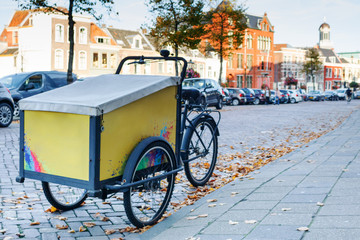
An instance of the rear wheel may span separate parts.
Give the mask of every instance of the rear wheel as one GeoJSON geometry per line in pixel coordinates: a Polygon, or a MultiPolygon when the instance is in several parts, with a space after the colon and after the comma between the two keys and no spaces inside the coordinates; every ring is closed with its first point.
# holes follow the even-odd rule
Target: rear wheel
{"type": "Polygon", "coordinates": [[[15,102],[14,105],[14,115],[13,113],[14,117],[19,117],[20,115],[20,110],[18,102],[15,102]]]}
{"type": "Polygon", "coordinates": [[[188,179],[193,186],[204,186],[211,176],[214,170],[216,164],[217,158],[218,142],[217,137],[215,131],[215,127],[213,123],[209,120],[205,118],[201,118],[193,123],[195,129],[189,127],[185,136],[185,144],[187,151],[186,155],[184,160],[193,160],[184,163],[184,167],[185,173],[188,179]]]}
{"type": "Polygon", "coordinates": [[[146,146],[142,151],[134,152],[134,155],[130,156],[129,161],[137,159],[137,162],[131,176],[131,183],[139,181],[146,180],[145,182],[134,187],[130,187],[128,191],[124,192],[124,205],[127,216],[131,223],[140,228],[149,225],[153,225],[161,218],[169,203],[174,186],[175,174],[152,180],[153,177],[159,176],[175,169],[176,163],[173,151],[169,145],[161,141],[155,141],[146,146]]]}
{"type": "Polygon", "coordinates": [[[257,98],[255,98],[254,103],[254,105],[258,105],[260,102],[261,101],[257,98]]]}
{"type": "Polygon", "coordinates": [[[72,210],[78,207],[84,202],[88,195],[87,190],[74,187],[66,186],[67,185],[55,184],[46,182],[42,182],[42,185],[45,196],[51,205],[60,210],[66,211],[68,210],[72,210]]]}
{"type": "Polygon", "coordinates": [[[296,102],[295,98],[291,98],[290,103],[295,104],[293,103],[297,103],[296,102]]]}
{"type": "Polygon", "coordinates": [[[235,97],[232,101],[232,105],[239,105],[240,103],[240,101],[236,98],[235,97]]]}
{"type": "Polygon", "coordinates": [[[0,103],[0,127],[8,127],[11,123],[13,119],[13,110],[9,104],[7,103],[0,103]]]}

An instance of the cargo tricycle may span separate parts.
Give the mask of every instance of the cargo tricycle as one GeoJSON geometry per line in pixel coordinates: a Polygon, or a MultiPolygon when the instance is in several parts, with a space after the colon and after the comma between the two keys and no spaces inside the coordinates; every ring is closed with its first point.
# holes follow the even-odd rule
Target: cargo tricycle
{"type": "Polygon", "coordinates": [[[187,63],[185,59],[180,57],[170,57],[168,51],[161,51],[161,56],[136,56],[124,58],[120,63],[116,73],[87,78],[61,88],[25,99],[20,101],[20,168],[17,182],[24,182],[25,178],[40,180],[47,200],[55,207],[61,210],[71,210],[80,206],[88,196],[105,199],[122,191],[125,211],[131,223],[138,227],[155,224],[161,217],[169,204],[174,187],[176,173],[184,169],[189,182],[195,186],[203,186],[212,175],[217,159],[220,113],[198,103],[202,93],[195,89],[181,87],[186,73],[187,63]],[[165,61],[182,66],[180,77],[128,74],[120,74],[125,69],[138,65],[147,68],[150,62],[165,61]]]}

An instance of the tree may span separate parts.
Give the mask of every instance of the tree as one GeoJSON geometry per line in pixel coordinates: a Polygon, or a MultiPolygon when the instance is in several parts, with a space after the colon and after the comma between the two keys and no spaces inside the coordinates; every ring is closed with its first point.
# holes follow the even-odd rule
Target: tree
{"type": "Polygon", "coordinates": [[[310,75],[312,79],[314,90],[315,88],[315,83],[314,74],[315,74],[319,73],[323,66],[321,60],[320,62],[320,57],[318,49],[314,48],[308,48],[306,54],[305,53],[306,61],[304,62],[302,72],[306,73],[307,76],[310,75]]]}
{"type": "MultiPolygon", "coordinates": [[[[150,28],[151,28],[150,35],[155,38],[156,44],[161,48],[171,46],[175,52],[175,57],[178,57],[180,47],[186,47],[192,49],[197,48],[201,40],[201,37],[204,33],[204,27],[202,24],[204,3],[200,0],[147,0],[148,10],[154,14],[154,20],[152,20],[150,28]]],[[[175,69],[178,76],[178,67],[176,63],[175,69]]]]}
{"type": "Polygon", "coordinates": [[[217,1],[210,1],[210,10],[206,16],[206,26],[207,34],[203,37],[207,42],[205,47],[205,51],[210,50],[214,51],[219,54],[220,61],[220,65],[219,82],[221,82],[223,59],[229,55],[230,51],[239,48],[243,41],[244,32],[247,27],[247,20],[244,14],[244,10],[243,6],[236,5],[235,1],[224,0],[219,5],[217,1]],[[211,5],[217,6],[212,8],[211,5]]]}
{"type": "Polygon", "coordinates": [[[61,8],[55,2],[53,3],[48,0],[15,0],[19,2],[20,9],[27,9],[37,11],[42,11],[50,13],[59,13],[68,16],[69,34],[69,54],[67,76],[67,83],[69,84],[73,82],[72,72],[73,72],[74,43],[74,25],[76,24],[73,18],[73,12],[82,14],[85,13],[92,15],[96,20],[100,20],[103,16],[97,12],[96,7],[98,4],[102,5],[106,9],[108,13],[112,12],[112,6],[115,2],[112,0],[69,0],[69,4],[68,9],[61,8]]]}

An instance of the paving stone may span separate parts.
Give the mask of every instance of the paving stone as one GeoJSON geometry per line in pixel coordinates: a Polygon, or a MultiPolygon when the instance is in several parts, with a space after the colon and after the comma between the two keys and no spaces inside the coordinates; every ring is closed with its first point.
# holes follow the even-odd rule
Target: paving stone
{"type": "Polygon", "coordinates": [[[260,225],[255,229],[257,230],[250,233],[250,234],[246,236],[246,240],[259,239],[263,240],[278,239],[290,239],[288,240],[297,239],[301,239],[303,232],[297,231],[297,227],[295,226],[287,226],[267,225],[260,225]]]}
{"type": "Polygon", "coordinates": [[[311,231],[305,233],[304,240],[309,240],[330,239],[342,239],[346,240],[351,239],[358,239],[360,235],[360,229],[350,229],[352,230],[346,229],[338,229],[340,228],[332,229],[328,228],[324,229],[311,228],[311,231]]]}

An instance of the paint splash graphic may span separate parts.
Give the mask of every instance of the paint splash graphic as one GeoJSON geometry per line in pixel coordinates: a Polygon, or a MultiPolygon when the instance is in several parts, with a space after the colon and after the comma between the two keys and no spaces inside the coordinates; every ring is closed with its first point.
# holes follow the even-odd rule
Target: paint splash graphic
{"type": "Polygon", "coordinates": [[[32,171],[45,173],[46,172],[43,167],[41,163],[39,161],[35,153],[31,151],[29,147],[25,145],[25,149],[24,153],[25,159],[25,170],[29,170],[32,171]]]}
{"type": "Polygon", "coordinates": [[[142,159],[137,169],[138,170],[144,169],[150,167],[156,166],[161,164],[164,163],[168,162],[168,160],[165,153],[162,149],[154,149],[150,151],[149,151],[142,159]]]}
{"type": "Polygon", "coordinates": [[[161,128],[160,136],[161,136],[169,142],[170,140],[170,134],[171,134],[173,130],[173,126],[169,127],[165,126],[162,130],[161,128]]]}

